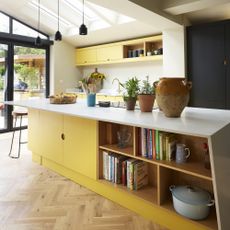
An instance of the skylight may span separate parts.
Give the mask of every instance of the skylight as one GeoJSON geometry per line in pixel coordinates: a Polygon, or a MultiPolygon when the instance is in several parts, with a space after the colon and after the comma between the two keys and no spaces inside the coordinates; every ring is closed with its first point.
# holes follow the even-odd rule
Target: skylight
{"type": "MultiPolygon", "coordinates": [[[[130,22],[136,20],[129,17],[118,13],[90,2],[91,1],[85,1],[85,23],[89,30],[89,32],[106,28],[108,28],[114,25],[122,24],[130,22]]],[[[60,0],[60,10],[61,8],[60,20],[61,28],[66,35],[71,35],[71,30],[78,34],[78,27],[80,26],[82,19],[82,8],[83,10],[82,0],[60,0]]],[[[53,24],[57,22],[57,14],[55,4],[49,4],[49,1],[42,1],[41,7],[41,11],[42,15],[48,17],[52,20],[53,24]]],[[[38,9],[38,2],[35,0],[28,2],[31,7],[38,9]]]]}

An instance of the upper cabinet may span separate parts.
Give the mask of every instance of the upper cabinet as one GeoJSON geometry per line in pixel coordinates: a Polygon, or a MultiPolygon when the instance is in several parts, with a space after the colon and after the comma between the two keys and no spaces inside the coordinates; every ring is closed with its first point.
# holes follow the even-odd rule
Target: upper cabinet
{"type": "Polygon", "coordinates": [[[98,48],[97,51],[97,61],[102,62],[108,62],[116,60],[121,60],[123,57],[123,49],[122,45],[113,45],[111,46],[98,48]]]}
{"type": "Polygon", "coordinates": [[[77,65],[89,65],[96,62],[97,58],[97,50],[92,48],[82,48],[84,49],[80,49],[77,51],[76,62],[77,65]]]}
{"type": "Polygon", "coordinates": [[[126,62],[150,61],[156,61],[162,60],[163,48],[162,39],[162,35],[155,36],[144,38],[136,39],[125,41],[107,44],[89,47],[87,48],[76,48],[76,66],[83,66],[99,64],[125,63],[126,62]]]}

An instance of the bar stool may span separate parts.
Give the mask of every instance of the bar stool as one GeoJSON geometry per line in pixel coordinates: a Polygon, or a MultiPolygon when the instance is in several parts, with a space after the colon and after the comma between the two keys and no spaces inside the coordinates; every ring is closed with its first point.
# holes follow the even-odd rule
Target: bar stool
{"type": "Polygon", "coordinates": [[[22,120],[23,116],[27,116],[28,114],[28,112],[26,111],[13,111],[12,114],[13,117],[15,118],[14,127],[16,127],[18,117],[20,119],[19,132],[18,150],[18,155],[16,156],[11,156],[14,139],[15,133],[16,130],[13,131],[13,134],[11,144],[10,151],[8,156],[12,158],[17,159],[20,157],[21,144],[24,144],[28,142],[26,141],[22,142],[21,140],[22,124],[22,120]]]}

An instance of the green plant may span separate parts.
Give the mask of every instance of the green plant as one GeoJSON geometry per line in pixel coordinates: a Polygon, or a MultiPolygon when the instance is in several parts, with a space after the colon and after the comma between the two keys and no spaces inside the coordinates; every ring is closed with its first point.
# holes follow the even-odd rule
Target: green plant
{"type": "Polygon", "coordinates": [[[130,79],[125,82],[124,84],[120,83],[121,87],[122,87],[127,91],[124,94],[124,100],[128,100],[128,99],[132,98],[136,99],[138,95],[140,89],[139,84],[139,80],[135,77],[134,77],[130,79]]]}
{"type": "Polygon", "coordinates": [[[146,76],[146,80],[144,80],[142,81],[143,85],[140,90],[140,93],[138,94],[150,95],[154,95],[155,93],[155,89],[152,83],[152,86],[149,81],[149,76],[146,76]]]}

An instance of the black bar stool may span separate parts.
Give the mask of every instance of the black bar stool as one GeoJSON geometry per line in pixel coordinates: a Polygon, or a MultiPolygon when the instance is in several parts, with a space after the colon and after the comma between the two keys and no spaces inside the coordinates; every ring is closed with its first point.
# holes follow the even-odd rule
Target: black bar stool
{"type": "Polygon", "coordinates": [[[27,143],[26,141],[24,142],[21,141],[22,124],[22,120],[23,116],[27,116],[28,114],[28,112],[26,111],[13,111],[12,114],[13,117],[15,118],[14,127],[16,127],[18,117],[20,119],[19,132],[18,150],[18,154],[17,156],[13,156],[11,155],[12,151],[13,144],[14,140],[15,132],[16,130],[13,131],[13,134],[11,144],[9,155],[9,157],[16,159],[18,159],[20,156],[21,144],[23,144],[27,143]]]}

